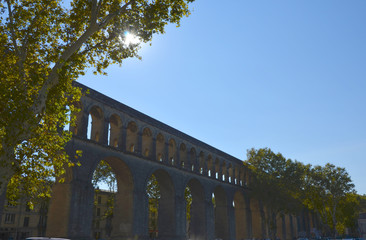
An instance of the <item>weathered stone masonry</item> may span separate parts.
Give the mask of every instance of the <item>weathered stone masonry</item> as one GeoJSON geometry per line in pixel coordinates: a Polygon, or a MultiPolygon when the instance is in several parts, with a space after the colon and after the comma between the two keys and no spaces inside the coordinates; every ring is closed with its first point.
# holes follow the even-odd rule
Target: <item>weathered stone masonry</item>
{"type": "MultiPolygon", "coordinates": [[[[91,181],[93,172],[101,160],[107,161],[116,174],[118,187],[112,225],[112,238],[117,239],[148,239],[148,199],[146,193],[146,183],[153,173],[159,182],[161,193],[159,212],[159,239],[186,239],[186,209],[184,197],[184,189],[189,186],[192,192],[191,222],[190,239],[206,239],[210,240],[218,238],[227,240],[257,238],[266,238],[266,227],[261,216],[266,213],[260,201],[250,198],[250,173],[240,160],[229,155],[106,96],[90,88],[81,101],[81,110],[77,116],[77,126],[69,128],[73,133],[73,138],[66,148],[72,157],[77,149],[83,151],[82,157],[73,160],[81,162],[81,167],[74,167],[68,172],[64,183],[59,183],[54,186],[49,213],[47,232],[48,236],[76,239],[91,239],[92,214],[94,190],[91,181]],[[93,123],[88,127],[89,114],[93,123]],[[215,197],[215,207],[212,201],[213,193],[215,197]]],[[[291,239],[304,229],[300,225],[305,225],[299,217],[283,216],[278,227],[282,239],[291,239]]],[[[77,83],[85,92],[89,88],[77,83]]]]}

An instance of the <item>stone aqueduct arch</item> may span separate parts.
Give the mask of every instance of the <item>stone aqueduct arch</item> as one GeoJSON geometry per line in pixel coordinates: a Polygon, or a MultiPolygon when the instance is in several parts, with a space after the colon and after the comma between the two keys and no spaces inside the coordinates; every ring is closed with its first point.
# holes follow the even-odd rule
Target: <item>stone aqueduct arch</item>
{"type": "MultiPolygon", "coordinates": [[[[184,191],[187,185],[192,192],[190,239],[204,240],[222,239],[227,240],[257,238],[267,238],[266,231],[261,218],[263,209],[258,201],[249,197],[250,174],[241,161],[225,153],[93,90],[89,89],[87,94],[81,99],[81,110],[77,115],[77,124],[69,129],[75,134],[66,148],[71,157],[76,150],[83,150],[82,157],[73,160],[81,162],[81,166],[69,169],[64,183],[57,183],[54,187],[48,216],[47,231],[48,236],[76,239],[92,239],[92,214],[94,190],[91,182],[92,174],[101,160],[107,161],[117,175],[118,191],[116,196],[111,238],[116,239],[148,239],[148,201],[146,193],[147,181],[153,173],[157,177],[161,190],[161,203],[159,209],[159,239],[187,239],[184,191]],[[88,118],[92,119],[92,124],[88,127],[88,118]]],[[[281,226],[282,232],[286,239],[292,239],[301,227],[293,216],[285,216],[281,226]]],[[[76,84],[85,91],[89,88],[81,84],[76,84]]]]}

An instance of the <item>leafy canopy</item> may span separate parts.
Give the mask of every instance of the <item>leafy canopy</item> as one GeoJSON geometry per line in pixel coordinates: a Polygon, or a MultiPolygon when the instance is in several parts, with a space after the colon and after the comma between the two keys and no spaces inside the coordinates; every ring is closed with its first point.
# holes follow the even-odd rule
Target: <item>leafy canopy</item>
{"type": "Polygon", "coordinates": [[[123,59],[131,57],[139,57],[137,53],[141,42],[150,42],[154,33],[164,33],[165,26],[170,22],[179,26],[181,18],[190,14],[188,6],[193,0],[83,0],[62,1],[58,0],[0,0],[0,83],[0,195],[8,188],[8,196],[17,196],[21,192],[26,192],[32,198],[48,195],[49,191],[46,182],[65,173],[65,168],[76,164],[70,161],[64,150],[65,144],[71,139],[71,134],[63,130],[66,125],[75,123],[73,113],[77,111],[76,105],[81,95],[80,90],[72,86],[72,82],[85,73],[87,68],[93,68],[95,73],[106,74],[105,69],[111,64],[122,64],[123,59]],[[141,41],[125,44],[126,32],[133,34],[141,41]],[[20,192],[16,191],[21,185],[20,192]]]}
{"type": "Polygon", "coordinates": [[[345,169],[329,163],[324,166],[318,166],[304,165],[303,163],[287,159],[282,154],[273,152],[268,148],[261,149],[250,149],[247,154],[248,158],[246,162],[251,170],[253,179],[251,184],[252,190],[252,194],[255,198],[260,199],[270,213],[266,220],[269,226],[273,226],[274,236],[276,235],[276,218],[271,218],[271,216],[277,216],[283,213],[298,213],[302,208],[306,208],[317,215],[322,224],[324,232],[336,236],[345,232],[345,228],[355,228],[355,224],[359,207],[359,203],[363,198],[356,195],[353,184],[350,177],[345,169]]]}

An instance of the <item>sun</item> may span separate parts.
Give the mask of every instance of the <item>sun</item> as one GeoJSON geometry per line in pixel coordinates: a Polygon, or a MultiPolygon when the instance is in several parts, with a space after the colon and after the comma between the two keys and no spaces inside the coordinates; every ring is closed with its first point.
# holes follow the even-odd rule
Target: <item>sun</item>
{"type": "Polygon", "coordinates": [[[142,41],[137,36],[127,31],[125,33],[124,31],[124,36],[122,40],[123,44],[127,46],[134,45],[136,45],[140,43],[142,41]]]}

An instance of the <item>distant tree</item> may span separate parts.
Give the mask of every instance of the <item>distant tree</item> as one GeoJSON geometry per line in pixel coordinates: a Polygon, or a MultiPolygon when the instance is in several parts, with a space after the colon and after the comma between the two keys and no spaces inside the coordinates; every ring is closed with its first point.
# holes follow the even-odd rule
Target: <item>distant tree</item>
{"type": "Polygon", "coordinates": [[[359,207],[359,211],[362,212],[366,212],[366,195],[358,195],[359,207]]]}
{"type": "Polygon", "coordinates": [[[190,188],[187,186],[185,189],[184,196],[186,204],[186,218],[187,230],[186,228],[187,235],[187,239],[191,238],[190,237],[190,233],[191,215],[192,198],[192,194],[190,188]]]}
{"type": "Polygon", "coordinates": [[[115,201],[115,194],[117,191],[117,181],[115,173],[107,162],[103,160],[102,159],[96,168],[93,174],[92,183],[94,187],[95,191],[94,198],[94,204],[95,206],[98,202],[98,194],[102,191],[107,191],[111,194],[108,194],[107,201],[106,203],[107,207],[104,212],[101,216],[106,219],[110,222],[113,216],[114,207],[115,201]],[[107,188],[108,189],[104,189],[102,188],[107,188]]]}
{"type": "Polygon", "coordinates": [[[94,172],[93,174],[92,183],[95,189],[100,189],[98,188],[102,185],[106,185],[108,187],[108,191],[112,192],[116,192],[117,190],[117,182],[115,174],[109,164],[103,160],[101,160],[94,172]]]}
{"type": "Polygon", "coordinates": [[[277,220],[282,214],[295,212],[303,206],[300,201],[296,198],[299,194],[298,192],[301,187],[305,167],[301,164],[285,158],[282,154],[278,153],[276,154],[268,148],[257,149],[252,149],[248,150],[246,163],[253,172],[253,180],[251,184],[252,194],[255,198],[259,199],[267,209],[267,213],[264,217],[270,232],[269,234],[271,238],[275,239],[277,234],[277,220]]]}
{"type": "Polygon", "coordinates": [[[305,193],[304,204],[310,209],[316,212],[319,216],[323,226],[325,227],[335,236],[343,233],[345,227],[351,227],[350,222],[354,219],[355,213],[352,205],[357,206],[357,200],[355,196],[354,184],[352,182],[350,177],[344,168],[338,167],[328,163],[324,167],[318,166],[313,167],[307,176],[308,182],[305,193]]]}
{"type": "Polygon", "coordinates": [[[49,195],[49,188],[45,183],[56,176],[61,180],[67,166],[74,166],[64,151],[65,144],[71,137],[70,133],[62,130],[65,126],[74,122],[73,112],[78,111],[74,106],[81,96],[80,90],[72,86],[72,82],[85,73],[86,69],[92,67],[95,73],[106,74],[104,70],[111,64],[117,63],[121,65],[123,60],[130,57],[138,57],[139,43],[151,41],[153,33],[164,33],[165,26],[170,22],[179,25],[181,17],[190,15],[188,4],[195,0],[162,0],[158,1],[142,0],[71,0],[66,2],[59,0],[5,0],[0,2],[0,83],[0,195],[4,194],[7,186],[9,193],[8,197],[13,197],[24,191],[32,198],[49,195]],[[126,41],[132,37],[127,32],[133,34],[138,41],[126,41]]]}
{"type": "Polygon", "coordinates": [[[353,232],[355,237],[358,235],[357,231],[358,223],[357,221],[359,216],[360,204],[357,194],[353,193],[348,193],[340,200],[339,205],[339,210],[336,215],[337,223],[336,229],[339,234],[344,235],[345,233],[346,228],[348,228],[352,234],[353,232]]]}
{"type": "Polygon", "coordinates": [[[156,175],[152,175],[148,181],[146,191],[148,199],[149,207],[149,227],[150,237],[155,238],[158,230],[158,217],[159,201],[161,197],[160,188],[159,184],[155,176],[156,175]]]}

